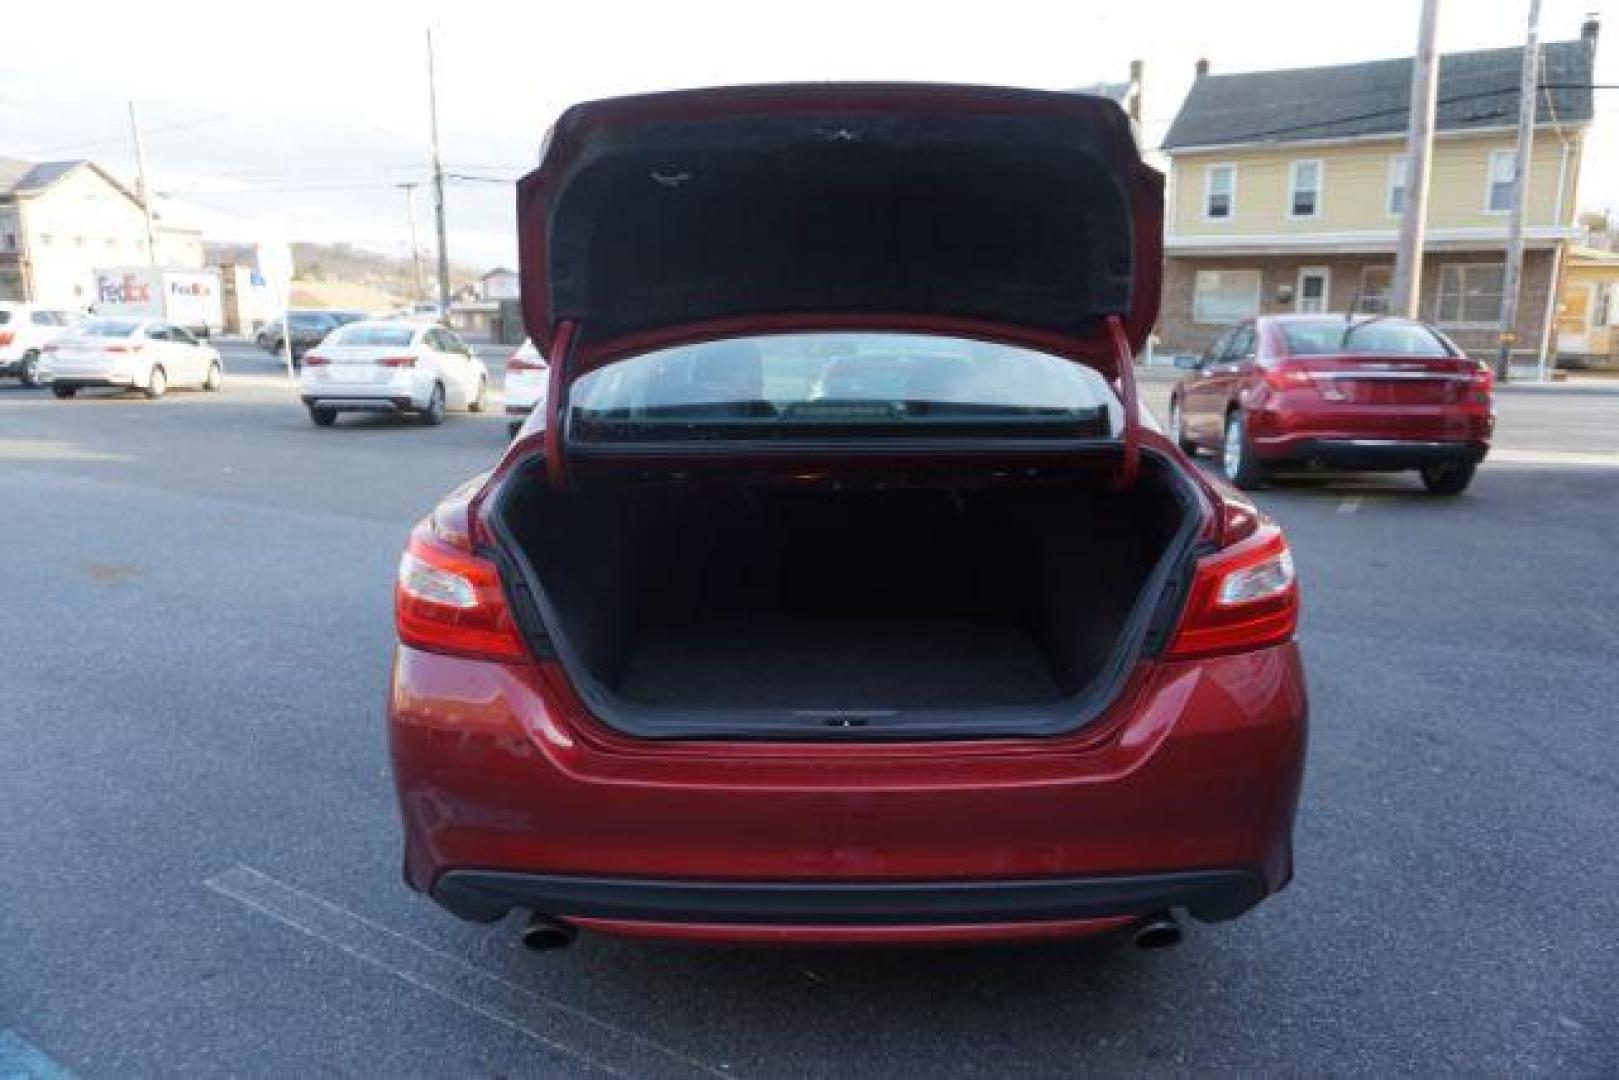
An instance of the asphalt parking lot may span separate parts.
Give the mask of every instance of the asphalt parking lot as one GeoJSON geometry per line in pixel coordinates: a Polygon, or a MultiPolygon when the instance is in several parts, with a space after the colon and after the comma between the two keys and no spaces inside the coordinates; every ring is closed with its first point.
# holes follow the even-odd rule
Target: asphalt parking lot
{"type": "Polygon", "coordinates": [[[1435,500],[1412,477],[1286,480],[1258,498],[1290,531],[1304,584],[1313,730],[1294,886],[1242,921],[1192,928],[1180,949],[1146,954],[1119,940],[1046,948],[900,952],[780,952],[662,947],[587,937],[571,950],[535,955],[516,946],[516,928],[462,925],[404,888],[382,725],[393,567],[408,527],[452,484],[488,466],[506,441],[503,416],[453,414],[439,429],[365,416],[315,429],[263,353],[231,346],[223,394],[175,393],[159,402],[87,393],[70,402],[0,383],[0,498],[6,535],[0,581],[0,1027],[67,1070],[92,1077],[179,1073],[888,1075],[1091,1072],[1612,1073],[1619,1069],[1619,737],[1619,576],[1619,394],[1509,390],[1499,395],[1499,449],[1466,497],[1435,500]]]}

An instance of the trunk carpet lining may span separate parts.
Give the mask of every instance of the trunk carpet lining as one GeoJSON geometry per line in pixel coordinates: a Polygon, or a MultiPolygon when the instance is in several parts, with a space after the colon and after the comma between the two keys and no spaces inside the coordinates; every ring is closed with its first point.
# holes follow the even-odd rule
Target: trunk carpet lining
{"type": "Polygon", "coordinates": [[[910,708],[1044,704],[1065,697],[1032,633],[1011,618],[938,614],[909,618],[821,619],[754,614],[650,627],[639,634],[618,691],[624,698],[646,704],[677,704],[690,707],[843,708],[910,708]]]}

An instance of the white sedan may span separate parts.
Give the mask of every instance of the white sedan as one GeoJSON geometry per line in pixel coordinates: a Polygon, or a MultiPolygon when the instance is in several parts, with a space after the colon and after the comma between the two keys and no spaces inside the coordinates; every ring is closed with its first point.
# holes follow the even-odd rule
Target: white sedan
{"type": "Polygon", "coordinates": [[[549,380],[549,367],[530,340],[525,340],[521,346],[511,354],[506,363],[503,394],[510,435],[515,437],[526,418],[547,396],[549,380]]]}
{"type": "Polygon", "coordinates": [[[19,378],[23,385],[31,387],[38,384],[40,361],[45,346],[77,325],[79,319],[70,312],[43,308],[28,302],[0,301],[0,376],[13,376],[19,378]]]}
{"type": "Polygon", "coordinates": [[[149,399],[163,396],[171,387],[188,386],[214,391],[221,388],[223,375],[220,353],[188,331],[156,319],[136,317],[93,317],[43,347],[39,372],[42,381],[49,381],[56,398],[72,398],[81,388],[100,387],[141,390],[149,399]]]}
{"type": "Polygon", "coordinates": [[[415,413],[429,425],[441,423],[447,407],[463,407],[472,412],[482,412],[488,399],[488,371],[466,344],[444,327],[426,321],[370,320],[351,323],[332,331],[317,347],[305,354],[299,380],[300,394],[315,425],[330,426],[341,411],[415,413]]]}

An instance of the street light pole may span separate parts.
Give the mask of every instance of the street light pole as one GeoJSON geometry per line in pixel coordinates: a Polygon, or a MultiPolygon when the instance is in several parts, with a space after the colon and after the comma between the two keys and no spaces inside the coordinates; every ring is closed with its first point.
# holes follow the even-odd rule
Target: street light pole
{"type": "Polygon", "coordinates": [[[148,261],[149,265],[155,267],[158,263],[155,242],[154,222],[150,200],[150,190],[146,172],[143,145],[134,105],[132,100],[127,102],[136,162],[136,178],[137,196],[143,212],[148,261]]]}
{"type": "Polygon", "coordinates": [[[405,193],[407,205],[411,256],[413,266],[415,291],[413,298],[420,301],[425,295],[422,263],[419,245],[415,209],[414,191],[420,184],[413,181],[397,184],[405,193]]]}
{"type": "Polygon", "coordinates": [[[1526,207],[1533,136],[1538,100],[1537,92],[1540,0],[1530,0],[1527,34],[1521,69],[1519,112],[1511,208],[1508,229],[1507,250],[1503,276],[1496,378],[1503,383],[1509,379],[1511,350],[1515,341],[1524,254],[1523,220],[1526,207]]]}
{"type": "Polygon", "coordinates": [[[446,226],[444,176],[440,146],[436,92],[436,77],[431,28],[427,32],[430,119],[432,148],[432,162],[437,239],[438,243],[437,266],[440,318],[447,319],[450,299],[450,272],[447,248],[447,230],[446,226]]]}
{"type": "Polygon", "coordinates": [[[1424,0],[1419,27],[1419,41],[1413,64],[1407,140],[1405,196],[1389,308],[1390,313],[1414,319],[1419,316],[1422,270],[1430,173],[1429,163],[1432,149],[1436,110],[1438,65],[1436,40],[1439,0],[1424,0]]]}

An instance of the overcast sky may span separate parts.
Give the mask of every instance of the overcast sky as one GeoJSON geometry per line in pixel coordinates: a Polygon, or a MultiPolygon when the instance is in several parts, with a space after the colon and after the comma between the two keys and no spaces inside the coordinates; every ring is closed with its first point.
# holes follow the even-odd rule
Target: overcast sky
{"type": "MultiPolygon", "coordinates": [[[[394,185],[428,178],[425,30],[431,24],[437,42],[441,132],[449,170],[508,182],[532,165],[542,132],[563,106],[577,100],[637,91],[744,82],[853,79],[938,80],[1056,88],[1125,79],[1130,58],[1145,59],[1148,142],[1160,139],[1188,87],[1196,57],[1207,55],[1218,72],[1342,63],[1410,54],[1416,35],[1417,0],[1339,0],[1310,4],[1252,0],[919,4],[865,0],[489,3],[213,2],[14,0],[3,19],[6,60],[0,68],[0,155],[41,160],[90,156],[125,177],[134,173],[125,101],[136,102],[155,186],[215,231],[267,232],[291,239],[342,240],[401,254],[408,250],[404,193],[394,185]]],[[[515,253],[509,184],[457,180],[448,193],[452,257],[475,265],[511,264],[515,253]]],[[[1440,45],[1446,51],[1505,46],[1522,41],[1528,0],[1443,0],[1440,45]]],[[[1600,92],[1580,189],[1581,208],[1619,207],[1619,91],[1600,92]]],[[[1603,14],[1606,40],[1598,51],[1598,82],[1619,83],[1619,4],[1612,0],[1543,0],[1543,40],[1576,38],[1586,11],[1603,14]]],[[[416,193],[424,243],[432,225],[429,190],[416,193]]]]}

